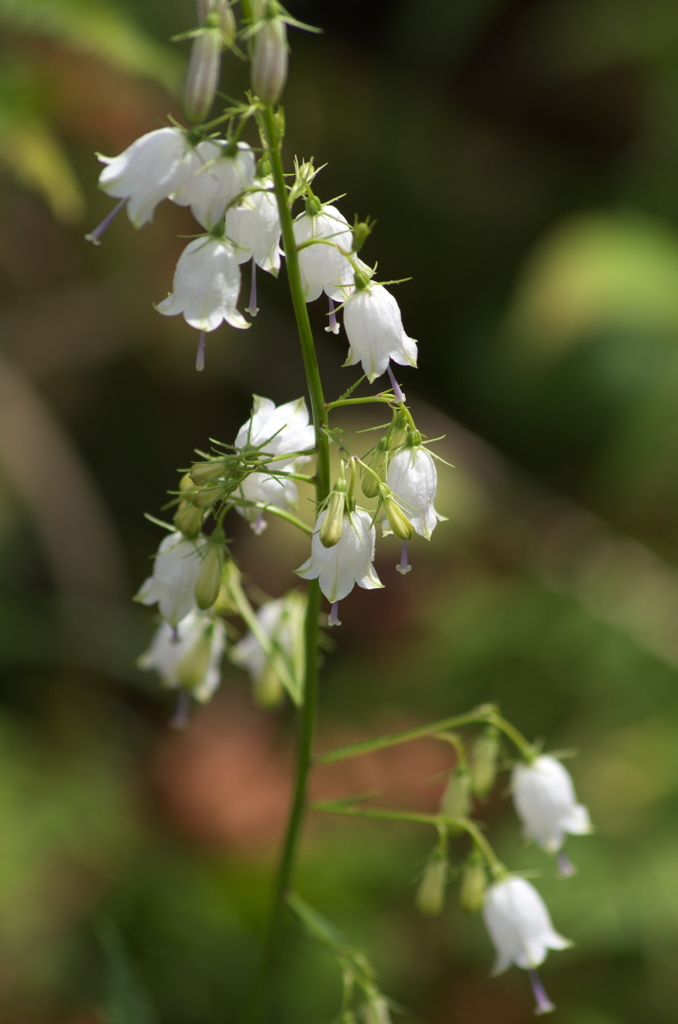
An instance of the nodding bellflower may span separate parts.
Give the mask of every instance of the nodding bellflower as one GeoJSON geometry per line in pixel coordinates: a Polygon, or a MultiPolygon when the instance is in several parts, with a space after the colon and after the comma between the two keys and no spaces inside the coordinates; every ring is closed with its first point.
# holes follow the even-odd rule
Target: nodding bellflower
{"type": "Polygon", "coordinates": [[[301,578],[309,580],[318,578],[321,591],[333,605],[347,596],[356,584],[365,589],[375,589],[383,586],[373,565],[376,537],[370,513],[364,510],[357,509],[351,513],[344,513],[344,524],[340,539],[331,547],[327,548],[321,542],[320,531],[327,512],[323,511],[318,518],[312,540],[311,555],[304,564],[295,571],[301,578]]]}
{"type": "Polygon", "coordinates": [[[192,172],[171,195],[172,201],[179,205],[189,206],[196,220],[209,230],[216,226],[223,218],[229,205],[244,191],[252,185],[255,169],[255,158],[250,146],[245,142],[223,145],[208,139],[196,145],[192,172]]]}
{"type": "Polygon", "coordinates": [[[511,787],[514,805],[522,824],[525,837],[532,840],[549,853],[559,853],[564,843],[566,834],[584,835],[592,830],[587,808],[577,802],[571,775],[556,758],[542,754],[530,764],[520,763],[513,768],[511,779],[511,787]]]}
{"type": "Polygon", "coordinates": [[[188,140],[187,133],[179,128],[168,127],[155,130],[142,136],[133,143],[119,156],[110,158],[99,155],[99,160],[107,165],[101,173],[99,179],[99,187],[113,198],[127,199],[127,213],[132,224],[138,228],[151,221],[156,205],[180,188],[194,172],[194,151],[188,140]]]}
{"type": "Polygon", "coordinates": [[[240,293],[241,277],[234,247],[229,241],[208,236],[203,236],[190,242],[179,258],[175,272],[172,293],[154,307],[162,314],[168,316],[182,314],[189,325],[201,331],[210,332],[217,328],[225,321],[234,328],[247,329],[251,325],[236,308],[240,293]]]}
{"type": "Polygon", "coordinates": [[[388,369],[390,360],[402,365],[417,366],[417,342],[407,336],[403,328],[400,310],[395,299],[383,285],[370,283],[365,274],[359,273],[355,275],[356,287],[346,300],[343,309],[344,328],[350,345],[348,356],[344,365],[350,366],[360,362],[370,383],[388,369]]]}
{"type": "Polygon", "coordinates": [[[147,605],[158,603],[160,613],[170,626],[175,627],[195,608],[195,589],[202,565],[201,549],[196,541],[188,539],[178,532],[173,532],[163,539],[154,560],[153,573],[142,585],[136,596],[136,600],[147,605]]]}
{"type": "Polygon", "coordinates": [[[211,698],[221,681],[221,663],[226,644],[225,628],[222,621],[197,610],[188,613],[174,629],[169,623],[163,623],[158,629],[149,648],[139,659],[139,667],[156,670],[165,686],[184,689],[199,702],[206,702],[211,698]]]}

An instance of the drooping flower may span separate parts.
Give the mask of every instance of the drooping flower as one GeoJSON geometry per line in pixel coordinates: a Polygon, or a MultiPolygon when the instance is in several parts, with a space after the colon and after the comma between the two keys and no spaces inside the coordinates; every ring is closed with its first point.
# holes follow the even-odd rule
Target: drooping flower
{"type": "Polygon", "coordinates": [[[320,540],[320,533],[326,512],[322,512],[318,518],[312,540],[311,557],[295,572],[307,581],[318,577],[321,591],[333,605],[347,596],[356,584],[365,589],[375,589],[383,586],[373,565],[376,536],[370,513],[364,510],[357,509],[351,513],[345,513],[343,530],[339,541],[328,549],[320,540]]]}
{"type": "Polygon", "coordinates": [[[549,950],[563,950],[572,944],[554,930],[547,908],[540,895],[531,883],[520,877],[508,877],[489,886],[485,894],[483,906],[483,918],[496,950],[497,956],[492,972],[493,976],[502,973],[513,964],[524,969],[537,968],[545,959],[549,950]]]}
{"type": "Polygon", "coordinates": [[[226,235],[235,244],[238,263],[242,264],[251,259],[264,270],[277,275],[280,265],[280,238],[281,230],[277,203],[272,188],[272,178],[254,180],[252,184],[255,190],[247,193],[238,204],[230,207],[226,213],[226,235]]]}
{"type": "Polygon", "coordinates": [[[157,204],[181,187],[194,170],[194,151],[188,140],[187,134],[180,128],[169,127],[155,130],[140,137],[121,154],[114,158],[99,156],[99,160],[107,165],[101,173],[98,185],[110,196],[127,200],[127,211],[130,221],[137,228],[152,220],[154,210],[157,204]]]}
{"type": "Polygon", "coordinates": [[[370,383],[387,370],[390,360],[402,365],[417,366],[417,342],[406,335],[402,325],[400,310],[395,299],[382,285],[370,283],[365,274],[356,274],[356,288],[345,301],[343,313],[344,326],[350,345],[348,356],[345,365],[355,365],[359,361],[370,383]]]}
{"type": "Polygon", "coordinates": [[[204,235],[190,242],[181,255],[176,268],[173,283],[173,292],[154,307],[162,314],[168,316],[183,314],[187,323],[198,330],[209,332],[217,329],[224,320],[235,328],[246,329],[251,325],[236,308],[240,290],[240,271],[233,245],[227,241],[204,235]]]}
{"type": "Polygon", "coordinates": [[[535,1012],[539,1014],[551,1011],[554,1007],[546,995],[534,970],[545,960],[548,950],[563,950],[572,944],[554,929],[547,909],[540,895],[530,883],[522,878],[508,877],[489,886],[485,894],[483,905],[483,917],[497,954],[492,974],[497,975],[508,969],[512,964],[529,971],[536,1002],[535,1012]]]}
{"type": "Polygon", "coordinates": [[[304,623],[306,602],[303,596],[294,591],[281,598],[269,601],[261,605],[256,614],[256,618],[260,631],[267,643],[268,649],[263,647],[259,637],[250,631],[229,650],[230,661],[246,670],[249,674],[260,702],[266,705],[278,703],[282,695],[281,671],[285,671],[295,682],[303,679],[305,658],[304,635],[304,623]]]}
{"type": "Polygon", "coordinates": [[[195,147],[194,173],[187,177],[171,196],[172,201],[183,206],[190,206],[193,216],[209,231],[223,218],[229,204],[252,184],[255,167],[255,158],[250,146],[244,142],[224,145],[212,140],[205,140],[195,147]]]}
{"type": "Polygon", "coordinates": [[[242,450],[248,445],[270,455],[280,456],[291,455],[290,461],[284,460],[276,462],[276,469],[289,465],[292,461],[299,464],[310,456],[298,456],[296,453],[315,448],[315,432],[313,426],[309,424],[309,414],[303,398],[277,406],[272,400],[255,395],[253,399],[253,407],[252,416],[240,427],[235,440],[235,447],[242,450]]]}
{"type": "MultiPolygon", "coordinates": [[[[398,500],[403,511],[412,524],[415,532],[429,541],[431,535],[438,522],[446,519],[434,509],[437,484],[437,473],[433,457],[427,449],[420,445],[402,447],[389,461],[387,473],[387,484],[398,500]]],[[[385,521],[383,530],[384,534],[392,532],[385,521]]]]}
{"type": "Polygon", "coordinates": [[[170,626],[175,627],[195,608],[195,588],[202,565],[201,548],[196,540],[188,539],[178,532],[173,532],[163,539],[154,560],[153,573],[142,585],[136,597],[137,601],[147,605],[158,603],[160,613],[170,626]]]}
{"type": "Polygon", "coordinates": [[[187,614],[174,629],[169,623],[163,623],[157,631],[149,648],[139,659],[140,668],[157,670],[165,687],[184,689],[199,702],[207,702],[218,687],[221,677],[221,661],[226,645],[225,629],[221,620],[194,609],[187,614]]]}
{"type": "Polygon", "coordinates": [[[343,215],[333,206],[325,205],[318,214],[303,213],[294,222],[293,226],[295,239],[298,246],[312,239],[321,240],[305,246],[299,250],[299,261],[305,300],[311,302],[318,298],[323,291],[331,298],[342,302],[345,297],[345,289],[353,285],[353,271],[348,259],[335,247],[338,246],[349,253],[353,247],[353,238],[351,228],[343,215]]]}
{"type": "Polygon", "coordinates": [[[563,845],[567,833],[581,835],[592,831],[587,807],[577,802],[571,775],[558,760],[548,755],[540,755],[531,764],[519,763],[514,767],[511,778],[511,786],[514,805],[522,824],[525,837],[532,840],[549,853],[557,853],[563,845]]]}

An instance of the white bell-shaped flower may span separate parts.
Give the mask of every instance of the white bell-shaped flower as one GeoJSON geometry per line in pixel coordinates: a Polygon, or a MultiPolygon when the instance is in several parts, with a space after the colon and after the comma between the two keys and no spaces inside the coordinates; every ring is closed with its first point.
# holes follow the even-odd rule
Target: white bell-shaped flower
{"type": "MultiPolygon", "coordinates": [[[[313,426],[309,424],[309,414],[303,398],[277,406],[269,399],[254,395],[253,400],[253,409],[251,417],[240,427],[235,440],[235,448],[242,449],[249,445],[267,454],[276,456],[289,455],[293,457],[296,453],[315,448],[315,431],[313,426]]],[[[287,466],[293,461],[297,464],[307,461],[309,455],[276,462],[276,469],[287,466]]]]}
{"type": "Polygon", "coordinates": [[[571,776],[559,761],[547,754],[536,758],[531,764],[519,763],[514,767],[511,778],[511,786],[514,805],[522,824],[525,837],[532,840],[549,853],[557,853],[563,845],[567,833],[580,835],[591,832],[591,824],[587,808],[577,801],[571,776]]]}
{"type": "Polygon", "coordinates": [[[303,213],[293,223],[294,236],[298,246],[313,239],[321,240],[299,249],[299,261],[305,300],[311,302],[318,298],[323,291],[332,299],[343,301],[346,288],[353,286],[353,270],[348,260],[336,247],[350,252],[353,246],[352,231],[344,216],[333,206],[326,204],[318,214],[303,213]]]}
{"type": "Polygon", "coordinates": [[[173,532],[163,539],[154,560],[152,576],[144,582],[135,599],[140,602],[147,605],[158,603],[160,613],[170,626],[175,627],[195,606],[195,588],[202,564],[200,545],[194,540],[188,539],[178,532],[173,532]]]}
{"type": "Polygon", "coordinates": [[[297,489],[293,480],[286,479],[284,475],[276,476],[263,472],[254,472],[248,475],[230,499],[235,503],[236,510],[250,523],[255,534],[260,535],[266,528],[267,524],[263,516],[263,509],[255,507],[249,504],[238,505],[238,496],[248,503],[256,503],[288,510],[295,508],[297,503],[297,489]]]}
{"type": "Polygon", "coordinates": [[[373,565],[376,536],[370,513],[364,510],[357,509],[350,514],[344,512],[344,523],[340,539],[331,547],[327,548],[321,542],[320,531],[327,512],[323,511],[318,518],[312,540],[310,557],[296,572],[301,578],[309,580],[318,578],[321,591],[333,605],[347,596],[356,584],[365,589],[375,589],[383,586],[373,565]]]}
{"type": "Polygon", "coordinates": [[[370,382],[385,372],[391,360],[399,364],[417,367],[417,342],[406,335],[402,325],[401,313],[397,302],[384,286],[358,280],[355,290],[350,294],[343,307],[343,323],[350,346],[345,365],[353,365],[359,362],[370,382]]]}
{"type": "Polygon", "coordinates": [[[149,648],[139,659],[139,667],[156,670],[165,686],[184,689],[199,702],[207,702],[218,687],[221,677],[221,663],[226,644],[225,628],[221,620],[196,610],[188,613],[175,628],[164,622],[157,631],[149,648]]]}
{"type": "MultiPolygon", "coordinates": [[[[421,446],[403,447],[389,460],[387,474],[387,484],[399,502],[403,511],[410,521],[416,533],[429,540],[437,522],[446,520],[434,508],[437,485],[437,471],[433,457],[427,449],[421,446]]],[[[392,532],[385,519],[383,529],[384,535],[392,532]]]]}
{"type": "Polygon", "coordinates": [[[127,211],[130,221],[137,228],[152,220],[154,209],[159,202],[177,190],[193,172],[194,151],[185,132],[180,128],[168,127],[155,130],[140,137],[121,154],[113,159],[99,155],[99,160],[107,165],[101,173],[98,186],[110,196],[121,199],[127,199],[127,211]]]}
{"type": "Polygon", "coordinates": [[[251,259],[264,270],[275,275],[279,272],[281,255],[280,240],[281,230],[277,202],[272,189],[272,179],[254,179],[253,184],[254,191],[248,192],[238,204],[230,207],[226,213],[226,235],[234,244],[238,263],[242,264],[251,259]]]}
{"type": "Polygon", "coordinates": [[[554,930],[547,908],[537,890],[525,878],[509,877],[490,885],[485,894],[483,906],[483,917],[497,954],[492,973],[496,975],[506,970],[513,964],[527,970],[536,968],[544,961],[549,950],[561,950],[571,946],[570,942],[554,930]]]}
{"type": "Polygon", "coordinates": [[[219,327],[223,321],[238,329],[247,329],[250,325],[236,307],[240,291],[240,272],[233,245],[227,241],[204,235],[190,242],[178,260],[173,282],[173,292],[154,307],[161,313],[168,316],[182,314],[189,325],[201,331],[210,332],[219,327]]]}
{"type": "Polygon", "coordinates": [[[240,142],[235,146],[221,144],[211,140],[198,143],[195,149],[194,172],[172,193],[171,200],[179,205],[190,207],[194,217],[209,231],[223,218],[229,204],[252,184],[255,168],[255,156],[247,143],[240,142]]]}

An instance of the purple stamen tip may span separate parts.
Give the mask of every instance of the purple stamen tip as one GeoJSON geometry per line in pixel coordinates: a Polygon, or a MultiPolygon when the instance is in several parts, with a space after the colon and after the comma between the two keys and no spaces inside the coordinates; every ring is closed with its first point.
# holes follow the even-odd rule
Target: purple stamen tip
{"type": "Polygon", "coordinates": [[[564,851],[559,851],[556,857],[559,877],[563,879],[571,877],[577,873],[577,867],[572,862],[564,851]]]}
{"type": "Polygon", "coordinates": [[[329,306],[329,324],[325,329],[326,332],[330,332],[336,335],[339,333],[340,327],[335,314],[335,305],[332,298],[328,296],[329,306]]]}
{"type": "Polygon", "coordinates": [[[204,331],[201,331],[199,337],[195,366],[196,370],[200,372],[204,370],[205,364],[206,336],[204,331]]]}
{"type": "Polygon", "coordinates": [[[251,527],[256,536],[260,536],[267,528],[267,524],[264,519],[262,514],[258,514],[255,520],[252,522],[251,527]]]}
{"type": "Polygon", "coordinates": [[[401,556],[399,564],[396,565],[396,570],[402,575],[404,575],[411,571],[412,566],[408,564],[408,542],[404,540],[402,543],[401,552],[401,556]]]}
{"type": "Polygon", "coordinates": [[[552,1012],[556,1009],[555,1005],[549,999],[542,984],[538,974],[535,970],[529,970],[528,973],[535,1001],[535,1015],[541,1015],[552,1012]]]}
{"type": "Polygon", "coordinates": [[[93,231],[85,235],[85,239],[95,245],[100,245],[100,238],[125,205],[127,201],[127,196],[119,201],[113,209],[93,231]]]}
{"type": "Polygon", "coordinates": [[[177,701],[174,713],[170,721],[170,727],[174,729],[183,730],[188,727],[190,719],[190,708],[191,700],[189,694],[184,690],[180,690],[178,694],[177,701]]]}
{"type": "Polygon", "coordinates": [[[330,612],[328,619],[328,626],[339,626],[342,624],[338,616],[338,610],[339,602],[335,600],[332,604],[330,612]]]}
{"type": "Polygon", "coordinates": [[[405,402],[406,397],[395,378],[389,362],[387,370],[390,381],[394,394],[395,399],[399,402],[405,402]]]}
{"type": "Polygon", "coordinates": [[[257,303],[256,264],[254,258],[252,258],[251,265],[251,284],[249,301],[249,305],[245,310],[253,317],[257,315],[259,310],[257,303]]]}

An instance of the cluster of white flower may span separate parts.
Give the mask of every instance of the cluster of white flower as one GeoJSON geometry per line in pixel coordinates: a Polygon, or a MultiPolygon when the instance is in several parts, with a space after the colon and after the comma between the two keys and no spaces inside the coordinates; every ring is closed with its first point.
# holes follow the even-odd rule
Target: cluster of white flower
{"type": "MultiPolygon", "coordinates": [[[[151,221],[156,205],[165,198],[188,208],[207,233],[190,241],[179,258],[170,295],[155,306],[165,316],[182,314],[189,325],[201,332],[212,332],[224,322],[243,330],[250,326],[237,307],[241,288],[240,265],[252,260],[252,287],[247,312],[256,316],[256,266],[277,276],[282,252],[280,245],[281,227],[272,181],[265,159],[258,163],[249,144],[209,138],[195,142],[195,132],[168,126],[145,134],[115,158],[99,157],[106,165],[99,178],[100,188],[126,205],[130,221],[138,228],[151,221]]],[[[405,334],[397,301],[384,286],[373,281],[371,269],[356,256],[356,238],[344,215],[332,205],[322,205],[306,184],[306,209],[293,223],[306,302],[312,302],[324,292],[330,301],[330,331],[339,332],[334,303],[341,303],[349,349],[345,366],[360,363],[370,382],[388,371],[399,395],[389,362],[417,367],[417,343],[405,334]]],[[[88,237],[97,242],[101,232],[99,228],[88,237]]]]}

